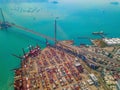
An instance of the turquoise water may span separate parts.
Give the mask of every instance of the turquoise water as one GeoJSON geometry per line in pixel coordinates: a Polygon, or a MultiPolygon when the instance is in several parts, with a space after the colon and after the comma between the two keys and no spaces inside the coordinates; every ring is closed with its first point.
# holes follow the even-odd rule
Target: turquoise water
{"type": "MultiPolygon", "coordinates": [[[[57,21],[57,38],[60,40],[64,40],[71,39],[75,40],[75,44],[78,45],[81,43],[90,44],[89,40],[83,39],[77,39],[77,37],[84,36],[94,38],[99,38],[92,35],[91,33],[95,31],[104,31],[107,35],[107,37],[120,37],[120,6],[118,1],[118,4],[111,4],[110,0],[99,0],[101,1],[95,0],[66,0],[60,0],[56,3],[51,2],[54,0],[47,0],[39,2],[37,2],[37,0],[34,2],[32,0],[29,2],[23,2],[19,3],[19,0],[18,0],[14,4],[14,0],[12,0],[8,2],[8,0],[4,1],[0,1],[0,8],[2,8],[6,21],[12,22],[19,25],[26,27],[51,37],[54,37],[54,21],[55,17],[60,17],[57,21]]],[[[11,53],[14,53],[18,55],[22,55],[22,51],[21,48],[23,48],[27,51],[28,49],[28,45],[34,45],[38,44],[42,47],[44,47],[40,40],[45,41],[43,38],[30,34],[14,27],[13,27],[7,30],[1,30],[0,33],[0,90],[13,90],[13,82],[14,72],[11,70],[20,66],[20,60],[12,56],[11,53]]],[[[2,20],[1,15],[0,16],[0,20],[2,20]]]]}

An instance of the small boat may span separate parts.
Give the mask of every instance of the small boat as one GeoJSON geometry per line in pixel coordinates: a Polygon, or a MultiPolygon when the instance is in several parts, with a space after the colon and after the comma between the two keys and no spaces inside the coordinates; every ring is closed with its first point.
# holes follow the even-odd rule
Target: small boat
{"type": "Polygon", "coordinates": [[[104,32],[102,31],[98,31],[100,32],[95,32],[91,33],[95,35],[96,34],[104,34],[104,32]]]}

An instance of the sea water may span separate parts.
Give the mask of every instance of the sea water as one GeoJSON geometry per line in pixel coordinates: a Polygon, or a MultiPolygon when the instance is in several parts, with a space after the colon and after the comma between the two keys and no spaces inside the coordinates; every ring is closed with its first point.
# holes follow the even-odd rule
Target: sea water
{"type": "MultiPolygon", "coordinates": [[[[54,0],[42,0],[38,1],[36,0],[32,1],[32,0],[25,1],[17,0],[18,1],[12,0],[2,0],[4,1],[0,1],[0,8],[2,8],[4,16],[6,21],[17,24],[35,31],[48,36],[54,38],[54,21],[56,17],[58,17],[57,22],[57,39],[60,40],[66,40],[70,39],[74,40],[76,45],[85,44],[91,44],[89,40],[87,39],[78,39],[78,37],[99,38],[101,38],[98,36],[94,36],[93,37],[92,32],[100,31],[104,31],[106,35],[106,37],[120,37],[120,9],[119,0],[116,0],[117,4],[112,3],[112,0],[82,0],[58,0],[55,4],[54,0]]],[[[20,60],[10,54],[22,55],[21,56],[23,55],[22,50],[23,47],[27,53],[28,49],[28,46],[31,45],[36,46],[34,45],[39,44],[43,49],[45,46],[45,39],[41,37],[37,36],[21,30],[21,29],[15,27],[11,27],[6,30],[0,30],[0,90],[13,90],[14,74],[14,73],[13,69],[18,68],[20,65],[20,60]]],[[[0,21],[2,20],[1,13],[0,15],[0,21]]],[[[50,43],[54,43],[53,42],[49,40],[50,43]]]]}

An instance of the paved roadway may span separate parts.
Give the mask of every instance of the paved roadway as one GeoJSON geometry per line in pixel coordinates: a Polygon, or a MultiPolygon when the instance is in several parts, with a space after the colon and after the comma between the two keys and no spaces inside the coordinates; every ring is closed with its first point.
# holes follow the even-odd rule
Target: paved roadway
{"type": "Polygon", "coordinates": [[[55,41],[55,39],[45,35],[40,33],[33,30],[31,30],[22,26],[14,24],[15,23],[9,23],[7,24],[13,26],[22,30],[33,34],[44,38],[50,40],[55,41]]]}
{"type": "MultiPolygon", "coordinates": [[[[86,49],[88,48],[80,48],[76,46],[65,44],[67,43],[62,43],[60,42],[59,44],[64,46],[70,49],[79,54],[81,54],[87,56],[89,53],[89,55],[97,57],[105,60],[109,62],[114,63],[117,65],[120,65],[120,63],[119,63],[115,60],[99,54],[94,53],[96,52],[91,52],[86,49]]],[[[109,69],[110,65],[109,64],[107,65],[100,64],[92,61],[92,60],[89,59],[87,60],[95,64],[100,65],[100,66],[105,68],[106,67],[107,68],[108,67],[109,69]]],[[[113,69],[112,67],[111,69],[113,69]]]]}

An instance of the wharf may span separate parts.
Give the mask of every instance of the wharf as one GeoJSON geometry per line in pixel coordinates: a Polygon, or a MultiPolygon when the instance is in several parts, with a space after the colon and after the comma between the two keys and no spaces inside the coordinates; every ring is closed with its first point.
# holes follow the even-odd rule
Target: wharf
{"type": "Polygon", "coordinates": [[[84,82],[87,81],[89,78],[88,73],[87,75],[85,71],[84,73],[84,69],[86,71],[82,65],[82,67],[80,70],[80,71],[76,68],[75,63],[82,63],[79,61],[76,62],[75,58],[77,58],[74,55],[67,53],[62,50],[60,50],[56,48],[48,46],[43,50],[38,50],[35,55],[30,56],[26,58],[26,59],[22,61],[22,65],[21,68],[17,69],[15,72],[15,80],[14,84],[15,90],[82,90],[86,88],[90,88],[86,90],[97,90],[97,89],[93,84],[92,86],[84,82]],[[82,87],[83,89],[80,88],[82,87]]]}

